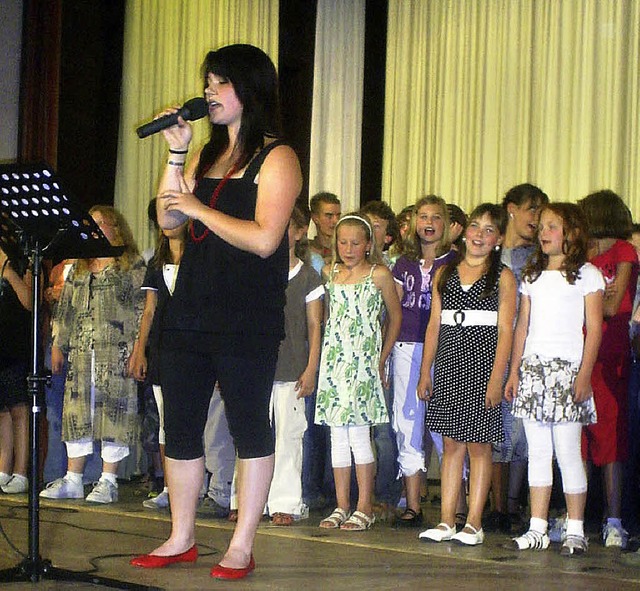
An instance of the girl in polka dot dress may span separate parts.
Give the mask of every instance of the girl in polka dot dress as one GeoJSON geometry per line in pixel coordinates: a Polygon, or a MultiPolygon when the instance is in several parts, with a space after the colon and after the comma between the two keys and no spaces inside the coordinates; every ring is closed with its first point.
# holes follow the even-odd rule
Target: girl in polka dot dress
{"type": "Polygon", "coordinates": [[[441,524],[418,535],[421,540],[436,542],[452,540],[465,545],[475,545],[483,542],[484,536],[481,526],[482,512],[489,492],[492,464],[492,443],[503,440],[500,404],[504,377],[511,348],[516,301],[516,283],[512,272],[502,264],[500,248],[507,221],[505,211],[495,204],[482,204],[471,213],[460,257],[438,270],[434,282],[431,316],[426,333],[418,392],[421,399],[430,400],[426,415],[427,428],[443,435],[444,449],[441,471],[441,524]],[[469,510],[466,525],[456,534],[455,510],[461,484],[460,476],[467,451],[470,459],[469,510]],[[432,364],[434,368],[433,382],[431,376],[432,364]]]}

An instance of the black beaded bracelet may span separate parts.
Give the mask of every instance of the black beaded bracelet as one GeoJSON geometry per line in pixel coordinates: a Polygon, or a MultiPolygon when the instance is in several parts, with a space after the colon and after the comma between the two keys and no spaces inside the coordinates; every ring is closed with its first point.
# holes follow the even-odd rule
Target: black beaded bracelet
{"type": "Polygon", "coordinates": [[[169,153],[174,154],[186,154],[188,153],[188,149],[182,150],[175,150],[170,148],[169,151],[169,153]]]}

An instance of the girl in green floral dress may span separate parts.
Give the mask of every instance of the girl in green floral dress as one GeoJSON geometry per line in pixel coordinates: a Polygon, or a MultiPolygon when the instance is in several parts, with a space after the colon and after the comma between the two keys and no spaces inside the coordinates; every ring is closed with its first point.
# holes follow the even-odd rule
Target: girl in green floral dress
{"type": "Polygon", "coordinates": [[[387,385],[385,365],[399,332],[401,321],[401,310],[397,288],[391,273],[384,264],[376,264],[379,260],[370,222],[363,214],[348,214],[341,219],[335,229],[333,249],[333,264],[324,267],[323,276],[327,282],[328,314],[324,335],[316,405],[316,423],[331,426],[332,463],[336,488],[337,506],[330,516],[320,522],[320,527],[353,530],[366,530],[373,524],[372,500],[375,472],[375,466],[370,436],[371,425],[389,422],[383,394],[383,385],[387,385]],[[356,511],[350,516],[351,455],[353,451],[359,493],[356,511]],[[380,320],[383,304],[387,310],[384,337],[380,320]]]}

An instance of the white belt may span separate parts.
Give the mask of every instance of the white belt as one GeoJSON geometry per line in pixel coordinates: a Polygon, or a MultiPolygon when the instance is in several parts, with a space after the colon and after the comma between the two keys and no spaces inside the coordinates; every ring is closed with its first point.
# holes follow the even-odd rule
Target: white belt
{"type": "Polygon", "coordinates": [[[455,326],[496,326],[498,315],[496,311],[474,310],[453,310],[447,309],[441,311],[441,324],[455,326]]]}

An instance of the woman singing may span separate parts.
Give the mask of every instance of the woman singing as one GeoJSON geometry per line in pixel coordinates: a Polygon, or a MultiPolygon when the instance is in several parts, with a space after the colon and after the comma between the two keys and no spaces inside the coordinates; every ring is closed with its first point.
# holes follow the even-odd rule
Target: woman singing
{"type": "MultiPolygon", "coordinates": [[[[160,381],[164,396],[166,443],[166,470],[171,502],[172,530],[168,540],[150,553],[133,559],[133,565],[154,568],[178,562],[194,562],[198,556],[195,544],[195,514],[204,471],[202,436],[214,383],[219,382],[238,457],[238,523],[223,560],[210,571],[213,578],[242,579],[255,568],[252,552],[254,538],[266,501],[274,465],[274,443],[269,423],[269,402],[280,339],[284,338],[284,310],[288,271],[287,225],[302,183],[300,167],[294,151],[279,140],[279,109],[276,68],[266,54],[251,45],[230,45],[207,54],[203,69],[212,132],[209,142],[184,166],[192,135],[191,125],[182,120],[163,132],[169,146],[169,159],[159,187],[158,220],[161,227],[172,227],[190,218],[189,235],[171,302],[160,313],[160,381]]],[[[176,112],[171,108],[160,115],[176,112]]]]}

